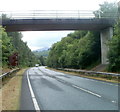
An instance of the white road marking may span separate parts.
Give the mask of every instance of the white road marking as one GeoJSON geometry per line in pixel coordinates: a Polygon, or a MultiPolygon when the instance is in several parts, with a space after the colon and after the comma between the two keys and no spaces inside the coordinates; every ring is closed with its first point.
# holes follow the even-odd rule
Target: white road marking
{"type": "Polygon", "coordinates": [[[30,81],[28,76],[28,72],[27,71],[27,76],[28,84],[31,95],[32,99],[36,112],[41,112],[40,109],[40,108],[34,94],[30,81]]]}
{"type": "MultiPolygon", "coordinates": [[[[81,77],[79,78],[84,78],[82,79],[93,81],[103,83],[108,85],[117,86],[119,86],[115,84],[111,84],[106,82],[99,81],[91,79],[81,77]]],[[[49,72],[49,71],[53,71],[45,68],[43,68],[49,72]]],[[[54,72],[58,73],[62,73],[60,72],[58,72],[54,71],[54,72]]],[[[62,74],[67,75],[65,73],[62,74]]],[[[78,76],[77,75],[77,77],[78,77],[78,76]]]]}
{"type": "MultiPolygon", "coordinates": [[[[70,84],[71,86],[78,89],[88,93],[98,97],[100,97],[98,98],[102,97],[102,96],[98,94],[85,89],[73,84],[70,84]]],[[[59,78],[55,77],[53,78],[55,78],[61,82],[65,83],[69,83],[59,78]]],[[[50,77],[50,76],[49,75],[49,77],[50,77]]]]}
{"type": "MultiPolygon", "coordinates": [[[[74,84],[70,84],[73,87],[83,91],[87,93],[88,93],[97,97],[99,97],[99,98],[104,97],[98,94],[88,90],[80,87],[74,84]]],[[[66,81],[56,77],[55,76],[54,77],[50,75],[46,75],[52,78],[54,78],[60,81],[60,82],[63,82],[63,83],[70,83],[65,81],[66,81]]],[[[110,83],[102,82],[102,83],[109,84],[109,85],[114,85],[114,84],[109,84],[110,83]]],[[[116,101],[113,100],[111,101],[112,103],[116,103],[116,101]]],[[[92,80],[92,79],[86,79],[87,80],[95,81],[95,80],[92,80]]],[[[99,82],[99,81],[96,81],[96,82],[99,82]]],[[[48,72],[47,74],[49,74],[48,72]]],[[[115,86],[117,86],[116,84],[115,86]]],[[[43,71],[43,70],[42,70],[43,71]]],[[[85,79],[85,78],[84,79],[85,79]]]]}
{"type": "Polygon", "coordinates": [[[112,103],[116,103],[116,101],[112,101],[112,103]]]}
{"type": "Polygon", "coordinates": [[[100,95],[92,92],[88,90],[87,90],[75,85],[71,85],[74,87],[83,91],[91,94],[98,97],[102,97],[100,95]]]}
{"type": "MultiPolygon", "coordinates": [[[[99,98],[102,97],[101,95],[97,94],[85,89],[73,84],[71,86],[75,88],[79,89],[83,91],[93,95],[99,97],[99,98]]],[[[55,77],[53,77],[60,81],[64,83],[68,83],[67,82],[59,78],[55,77]]],[[[50,75],[49,74],[49,76],[50,76],[50,75]]]]}

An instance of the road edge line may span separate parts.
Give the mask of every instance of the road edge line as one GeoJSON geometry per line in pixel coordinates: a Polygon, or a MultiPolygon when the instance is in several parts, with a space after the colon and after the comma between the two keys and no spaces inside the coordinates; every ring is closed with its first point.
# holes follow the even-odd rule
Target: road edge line
{"type": "Polygon", "coordinates": [[[42,112],[39,110],[41,110],[35,97],[35,95],[32,88],[29,77],[28,76],[28,70],[27,72],[27,77],[28,85],[31,95],[34,106],[34,107],[37,112],[42,112]]]}

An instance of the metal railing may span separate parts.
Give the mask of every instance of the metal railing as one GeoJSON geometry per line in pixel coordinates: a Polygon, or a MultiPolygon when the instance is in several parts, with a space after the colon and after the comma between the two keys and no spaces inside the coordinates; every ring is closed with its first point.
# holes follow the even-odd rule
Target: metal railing
{"type": "Polygon", "coordinates": [[[6,14],[8,18],[13,19],[42,19],[46,18],[44,19],[49,18],[57,19],[68,18],[93,18],[95,17],[93,13],[93,11],[81,10],[30,10],[28,11],[1,11],[0,14],[6,14]]]}
{"type": "Polygon", "coordinates": [[[91,71],[85,70],[71,69],[66,68],[62,69],[63,68],[58,68],[58,70],[61,70],[73,72],[82,73],[88,75],[95,75],[93,74],[98,75],[102,75],[111,76],[120,77],[120,74],[116,73],[111,73],[105,72],[91,71]]]}
{"type": "Polygon", "coordinates": [[[2,79],[9,76],[11,74],[18,71],[19,70],[21,69],[18,68],[16,69],[14,69],[9,72],[5,73],[0,76],[0,79],[2,79]]]}
{"type": "Polygon", "coordinates": [[[104,13],[100,11],[98,11],[97,16],[94,12],[96,11],[88,10],[30,10],[26,11],[0,11],[0,15],[4,14],[8,17],[6,18],[13,19],[89,19],[98,18],[96,19],[100,18],[99,19],[103,18],[110,19],[118,19],[119,14],[118,11],[114,12],[104,12],[104,13]]]}

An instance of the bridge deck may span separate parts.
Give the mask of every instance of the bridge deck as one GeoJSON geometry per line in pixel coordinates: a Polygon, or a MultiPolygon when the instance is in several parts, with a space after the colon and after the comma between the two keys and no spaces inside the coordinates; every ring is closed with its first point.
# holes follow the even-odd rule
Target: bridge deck
{"type": "Polygon", "coordinates": [[[104,18],[98,19],[93,18],[91,19],[14,19],[2,20],[2,25],[5,27],[6,31],[45,31],[62,30],[95,30],[99,31],[109,27],[113,26],[114,22],[114,20],[110,19],[102,19],[104,18]]]}

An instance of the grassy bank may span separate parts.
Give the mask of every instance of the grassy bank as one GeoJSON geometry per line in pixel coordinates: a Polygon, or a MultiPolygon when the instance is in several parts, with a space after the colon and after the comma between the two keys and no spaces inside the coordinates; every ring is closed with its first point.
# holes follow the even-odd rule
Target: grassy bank
{"type": "Polygon", "coordinates": [[[16,73],[16,75],[9,80],[8,81],[2,88],[1,90],[0,88],[0,94],[2,94],[1,98],[2,100],[0,103],[2,103],[2,110],[19,110],[20,102],[21,87],[22,83],[22,78],[24,73],[26,69],[21,69],[20,71],[16,73]]]}

